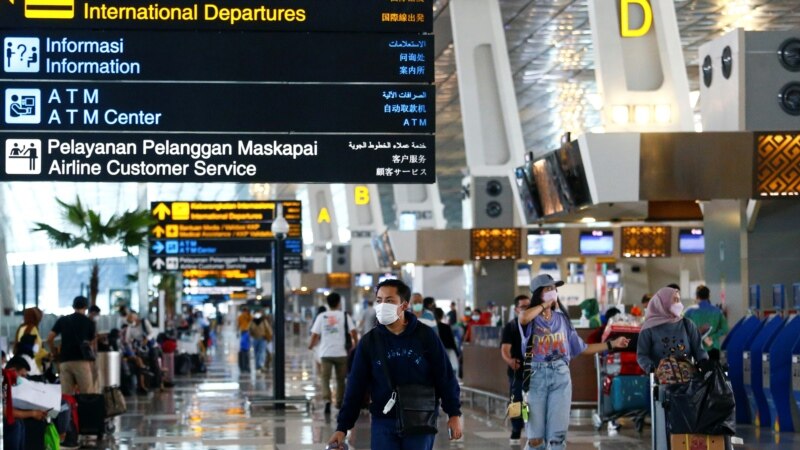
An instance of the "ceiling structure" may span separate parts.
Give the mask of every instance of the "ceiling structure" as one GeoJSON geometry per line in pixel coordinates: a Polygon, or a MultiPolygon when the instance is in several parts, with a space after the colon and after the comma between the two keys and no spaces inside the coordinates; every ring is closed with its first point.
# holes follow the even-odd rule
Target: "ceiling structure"
{"type": "MultiPolygon", "coordinates": [[[[500,4],[526,149],[538,154],[556,147],[559,138],[566,130],[575,133],[594,130],[601,126],[599,111],[603,100],[598,98],[594,74],[594,54],[586,0],[500,0],[500,4]]],[[[35,220],[55,225],[60,221],[54,198],[72,200],[77,194],[90,206],[100,209],[106,215],[136,207],[140,190],[136,183],[0,183],[0,225],[6,233],[9,252],[44,250],[48,244],[43,236],[32,235],[29,231],[35,220]]],[[[674,0],[691,89],[698,90],[697,48],[702,44],[735,27],[756,30],[779,30],[800,29],[800,0],[674,0]]],[[[461,180],[467,174],[454,51],[448,41],[449,25],[448,0],[435,0],[438,55],[435,66],[437,91],[437,173],[448,227],[461,227],[461,180]]],[[[147,187],[147,201],[186,199],[209,200],[240,200],[254,198],[251,186],[225,183],[206,183],[163,184],[149,183],[147,187]]],[[[394,222],[392,186],[381,186],[381,195],[387,225],[394,222]]],[[[272,197],[290,197],[294,191],[294,185],[273,187],[272,197]]]]}

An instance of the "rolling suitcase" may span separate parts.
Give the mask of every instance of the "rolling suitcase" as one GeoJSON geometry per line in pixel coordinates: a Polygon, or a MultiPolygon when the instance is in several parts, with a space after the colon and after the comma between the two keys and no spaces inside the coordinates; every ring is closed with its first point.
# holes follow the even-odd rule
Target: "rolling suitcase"
{"type": "Polygon", "coordinates": [[[103,394],[78,394],[74,396],[78,406],[78,411],[79,431],[81,435],[97,435],[98,439],[102,437],[105,431],[105,421],[106,417],[105,400],[103,394]]]}
{"type": "Polygon", "coordinates": [[[190,355],[185,353],[180,353],[175,356],[174,360],[174,364],[175,368],[174,371],[175,375],[189,375],[192,370],[192,361],[190,355]]]}
{"type": "Polygon", "coordinates": [[[610,397],[614,412],[623,412],[637,410],[647,410],[650,406],[649,383],[648,377],[642,376],[634,376],[622,375],[612,378],[610,397]]]}

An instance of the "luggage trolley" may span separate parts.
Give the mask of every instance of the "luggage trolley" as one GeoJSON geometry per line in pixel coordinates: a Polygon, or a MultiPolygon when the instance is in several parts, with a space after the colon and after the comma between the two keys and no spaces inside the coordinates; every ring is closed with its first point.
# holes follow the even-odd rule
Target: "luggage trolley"
{"type": "Polygon", "coordinates": [[[603,342],[609,341],[623,335],[631,340],[628,349],[614,352],[595,355],[598,391],[597,396],[598,400],[597,411],[593,416],[593,424],[598,431],[609,421],[624,417],[629,417],[633,418],[636,430],[641,432],[643,428],[645,419],[650,412],[650,391],[648,378],[639,366],[636,357],[636,348],[641,325],[634,317],[619,316],[611,319],[602,338],[603,342]]]}

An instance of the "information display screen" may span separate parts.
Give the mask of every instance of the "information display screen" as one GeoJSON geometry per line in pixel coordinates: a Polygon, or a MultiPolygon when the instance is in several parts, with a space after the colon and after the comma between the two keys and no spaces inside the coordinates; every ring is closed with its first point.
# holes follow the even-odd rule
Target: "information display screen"
{"type": "Polygon", "coordinates": [[[374,279],[373,275],[366,273],[359,273],[355,279],[355,283],[357,287],[369,287],[373,286],[374,279]]]}
{"type": "Polygon", "coordinates": [[[530,224],[538,220],[542,217],[542,208],[537,187],[533,175],[533,162],[529,161],[523,166],[515,169],[515,179],[522,204],[526,222],[530,224]]]}
{"type": "Polygon", "coordinates": [[[580,232],[579,250],[582,255],[588,255],[609,256],[614,254],[614,240],[613,231],[594,230],[589,232],[580,232]]]}
{"type": "Polygon", "coordinates": [[[562,189],[559,188],[560,181],[557,172],[558,169],[556,156],[552,154],[545,158],[538,160],[533,163],[533,175],[539,196],[543,215],[548,216],[561,213],[567,211],[562,193],[562,189]]]}
{"type": "Polygon", "coordinates": [[[558,164],[558,173],[562,180],[564,188],[564,193],[568,203],[571,208],[580,208],[588,206],[592,204],[591,196],[586,176],[578,141],[572,141],[564,144],[556,153],[558,164]]]}
{"type": "Polygon", "coordinates": [[[562,236],[559,230],[537,230],[535,231],[529,231],[527,237],[527,247],[529,256],[556,255],[560,255],[562,252],[562,236]]]}
{"type": "Polygon", "coordinates": [[[694,229],[681,229],[679,232],[679,252],[690,254],[703,254],[705,250],[704,231],[702,228],[696,228],[694,229]]]}

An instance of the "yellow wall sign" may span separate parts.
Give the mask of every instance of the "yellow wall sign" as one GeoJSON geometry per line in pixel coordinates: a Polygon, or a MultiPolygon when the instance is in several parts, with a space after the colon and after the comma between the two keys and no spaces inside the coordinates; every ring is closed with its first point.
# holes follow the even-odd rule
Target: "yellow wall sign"
{"type": "Polygon", "coordinates": [[[355,204],[361,206],[369,204],[370,200],[370,195],[368,187],[364,186],[355,186],[354,190],[354,194],[355,204]]]}
{"type": "Polygon", "coordinates": [[[652,8],[648,1],[649,0],[620,0],[620,29],[622,37],[641,37],[648,33],[652,26],[653,16],[652,8]],[[638,5],[643,10],[643,22],[640,28],[636,29],[630,29],[630,9],[632,4],[638,5]]]}
{"type": "Polygon", "coordinates": [[[317,218],[317,222],[320,223],[331,223],[331,218],[327,208],[323,207],[324,208],[321,208],[317,218]]]}
{"type": "Polygon", "coordinates": [[[72,19],[75,14],[75,0],[25,0],[24,12],[27,19],[72,19]]]}

